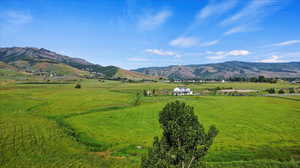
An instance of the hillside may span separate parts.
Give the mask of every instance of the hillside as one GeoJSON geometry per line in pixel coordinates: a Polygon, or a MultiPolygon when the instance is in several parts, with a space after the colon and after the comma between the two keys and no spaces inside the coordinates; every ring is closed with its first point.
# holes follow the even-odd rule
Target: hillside
{"type": "Polygon", "coordinates": [[[0,48],[0,62],[1,60],[0,68],[4,74],[8,71],[16,73],[25,73],[35,75],[49,76],[60,77],[100,77],[113,78],[117,77],[135,79],[136,77],[146,79],[153,79],[153,77],[146,76],[146,75],[135,72],[126,71],[114,66],[103,66],[96,64],[91,63],[83,59],[65,56],[43,48],[21,47],[13,47],[9,48],[0,48]]]}
{"type": "Polygon", "coordinates": [[[0,77],[8,79],[14,78],[18,77],[16,78],[23,78],[29,75],[28,73],[22,71],[18,71],[18,69],[16,67],[12,66],[0,61],[0,77]]]}
{"type": "Polygon", "coordinates": [[[159,79],[159,76],[154,76],[146,75],[142,73],[131,71],[123,69],[120,68],[114,76],[115,77],[125,78],[130,79],[142,79],[155,80],[159,79]]]}
{"type": "Polygon", "coordinates": [[[219,63],[214,64],[192,65],[177,65],[165,67],[157,67],[143,68],[132,70],[138,72],[148,75],[161,76],[174,79],[224,79],[232,77],[256,77],[260,75],[267,77],[300,77],[300,62],[282,63],[262,63],[246,62],[233,61],[229,62],[219,63]]]}

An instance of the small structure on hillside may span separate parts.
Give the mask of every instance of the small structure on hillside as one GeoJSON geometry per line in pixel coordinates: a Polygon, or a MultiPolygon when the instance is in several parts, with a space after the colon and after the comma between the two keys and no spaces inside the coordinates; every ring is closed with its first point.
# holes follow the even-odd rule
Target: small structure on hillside
{"type": "Polygon", "coordinates": [[[174,87],[173,94],[174,96],[178,96],[189,95],[193,95],[193,91],[190,89],[186,87],[176,87],[175,89],[174,87]]]}

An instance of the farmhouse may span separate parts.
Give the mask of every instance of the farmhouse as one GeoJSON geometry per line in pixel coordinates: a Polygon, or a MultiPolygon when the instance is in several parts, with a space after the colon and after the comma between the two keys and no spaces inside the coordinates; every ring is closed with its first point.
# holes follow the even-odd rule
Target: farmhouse
{"type": "Polygon", "coordinates": [[[192,95],[193,93],[191,90],[191,89],[184,87],[176,87],[175,89],[174,87],[173,94],[173,95],[178,96],[188,95],[192,95]]]}

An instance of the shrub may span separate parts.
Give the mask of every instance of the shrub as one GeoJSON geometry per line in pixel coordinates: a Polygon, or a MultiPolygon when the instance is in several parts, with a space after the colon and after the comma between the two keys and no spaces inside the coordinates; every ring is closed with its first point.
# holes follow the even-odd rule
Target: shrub
{"type": "Polygon", "coordinates": [[[147,90],[143,90],[143,95],[146,96],[144,97],[149,96],[148,93],[148,91],[147,90]]]}
{"type": "Polygon", "coordinates": [[[136,106],[141,104],[141,97],[142,97],[141,93],[138,92],[135,97],[134,100],[133,105],[136,106]]]}
{"type": "Polygon", "coordinates": [[[274,94],[275,93],[275,89],[274,88],[271,88],[266,90],[269,94],[274,94]]]}
{"type": "Polygon", "coordinates": [[[293,88],[289,88],[289,93],[295,93],[295,89],[293,88]]]}
{"type": "Polygon", "coordinates": [[[280,94],[284,94],[285,93],[284,89],[281,89],[277,92],[280,94]]]}
{"type": "Polygon", "coordinates": [[[75,86],[76,89],[80,89],[81,88],[81,84],[78,84],[78,82],[75,86]]]}
{"type": "Polygon", "coordinates": [[[152,95],[155,96],[156,96],[157,91],[154,89],[152,91],[152,95]]]}
{"type": "Polygon", "coordinates": [[[216,90],[222,90],[222,88],[220,88],[219,86],[214,89],[216,90]]]}

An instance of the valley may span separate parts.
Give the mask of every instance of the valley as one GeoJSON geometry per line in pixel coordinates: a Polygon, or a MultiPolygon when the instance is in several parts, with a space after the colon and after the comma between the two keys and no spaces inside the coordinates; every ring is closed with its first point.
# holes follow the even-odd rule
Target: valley
{"type": "MultiPolygon", "coordinates": [[[[154,136],[161,136],[161,129],[158,122],[158,114],[166,103],[175,100],[180,100],[194,106],[196,115],[206,126],[214,124],[218,127],[220,133],[205,159],[208,167],[286,167],[291,166],[298,161],[300,132],[298,128],[299,120],[300,99],[296,96],[291,99],[283,99],[279,97],[211,95],[195,96],[181,96],[161,95],[142,97],[139,106],[133,103],[137,93],[145,89],[171,90],[178,85],[174,83],[125,83],[117,81],[110,81],[100,82],[96,80],[83,80],[81,83],[82,89],[75,89],[73,84],[6,84],[1,86],[0,120],[1,134],[0,138],[1,152],[1,167],[11,167],[19,163],[25,163],[34,167],[55,167],[59,165],[65,167],[94,167],[98,165],[105,167],[139,167],[141,156],[147,152],[147,148],[151,146],[154,136]],[[38,159],[36,155],[44,156],[38,159]]],[[[297,87],[297,85],[285,83],[278,84],[258,83],[234,83],[225,83],[191,84],[187,86],[194,90],[204,90],[219,87],[231,87],[241,89],[255,89],[263,91],[268,88],[297,87]]]]}

